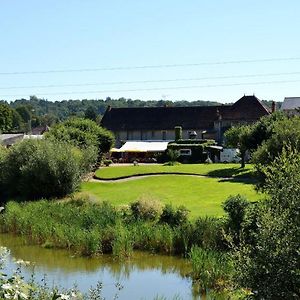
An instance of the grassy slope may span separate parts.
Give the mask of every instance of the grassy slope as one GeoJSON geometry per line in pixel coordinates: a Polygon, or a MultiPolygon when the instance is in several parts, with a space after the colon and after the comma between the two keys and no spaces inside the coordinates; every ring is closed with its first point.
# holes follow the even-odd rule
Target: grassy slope
{"type": "Polygon", "coordinates": [[[184,205],[191,210],[191,217],[202,216],[206,215],[211,216],[219,216],[223,214],[221,203],[230,195],[243,194],[250,200],[257,200],[262,196],[256,193],[252,184],[228,181],[220,181],[216,178],[201,178],[186,176],[165,175],[155,177],[141,178],[124,182],[109,182],[105,183],[91,182],[82,183],[82,191],[89,194],[99,200],[104,201],[108,201],[115,205],[123,205],[128,204],[142,197],[157,199],[164,203],[171,203],[175,206],[184,205]]]}
{"type": "Polygon", "coordinates": [[[126,166],[116,166],[104,167],[96,171],[95,175],[99,178],[116,178],[126,176],[130,176],[135,174],[156,173],[176,172],[187,173],[192,173],[202,175],[208,175],[210,176],[221,177],[242,176],[248,173],[252,170],[252,166],[248,165],[245,169],[241,169],[239,164],[183,164],[181,165],[172,166],[154,165],[126,166]]]}

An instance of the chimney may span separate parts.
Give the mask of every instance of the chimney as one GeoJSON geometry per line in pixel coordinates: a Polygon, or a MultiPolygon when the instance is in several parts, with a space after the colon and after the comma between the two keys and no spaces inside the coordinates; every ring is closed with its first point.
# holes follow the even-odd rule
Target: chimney
{"type": "Polygon", "coordinates": [[[111,109],[111,105],[108,105],[107,108],[108,113],[111,109]]]}
{"type": "Polygon", "coordinates": [[[275,101],[272,101],[272,110],[271,110],[273,114],[276,110],[276,105],[275,101]]]}

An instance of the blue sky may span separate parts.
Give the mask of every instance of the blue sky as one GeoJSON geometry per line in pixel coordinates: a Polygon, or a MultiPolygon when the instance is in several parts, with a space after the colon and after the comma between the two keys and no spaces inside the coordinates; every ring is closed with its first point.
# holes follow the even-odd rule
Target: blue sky
{"type": "Polygon", "coordinates": [[[299,36],[300,20],[299,16],[300,0],[277,1],[245,0],[190,0],[186,1],[168,0],[115,0],[110,1],[92,0],[21,0],[7,1],[1,0],[0,5],[0,36],[1,40],[0,71],[0,99],[12,100],[31,95],[36,95],[51,100],[74,99],[102,99],[109,96],[113,98],[125,97],[134,99],[211,100],[223,102],[233,102],[245,94],[254,94],[261,99],[272,99],[281,102],[285,96],[300,96],[300,43],[299,36]],[[102,70],[86,72],[76,72],[13,74],[6,73],[60,70],[73,70],[111,68],[126,68],[122,70],[102,70]],[[126,67],[161,65],[198,64],[201,65],[167,68],[158,68],[130,69],[126,67]],[[283,58],[298,58],[291,60],[279,60],[229,64],[200,64],[206,63],[252,60],[280,59],[283,58]],[[174,79],[188,79],[190,80],[167,81],[174,79]],[[56,86],[44,88],[38,86],[56,86]],[[60,87],[56,85],[73,85],[60,87]]]}

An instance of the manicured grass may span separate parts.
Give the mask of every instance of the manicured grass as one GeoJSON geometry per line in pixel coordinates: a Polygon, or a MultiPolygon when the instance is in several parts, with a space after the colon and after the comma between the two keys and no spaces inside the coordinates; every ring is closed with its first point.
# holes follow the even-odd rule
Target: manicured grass
{"type": "MultiPolygon", "coordinates": [[[[156,199],[166,204],[170,203],[175,206],[184,205],[191,211],[191,219],[200,216],[220,216],[224,214],[221,204],[226,200],[228,196],[239,194],[246,196],[250,200],[257,200],[263,196],[255,192],[253,184],[243,182],[222,180],[215,178],[199,178],[190,176],[170,175],[161,176],[138,178],[134,180],[119,182],[87,182],[82,184],[82,192],[89,194],[97,200],[102,201],[107,201],[115,205],[125,205],[142,198],[156,199]]],[[[210,165],[205,165],[208,171],[210,165]]],[[[115,169],[113,166],[111,169],[115,169]]]]}
{"type": "Polygon", "coordinates": [[[249,175],[253,169],[252,165],[248,165],[243,169],[240,168],[240,164],[184,164],[172,166],[154,165],[148,164],[150,165],[128,166],[117,166],[103,167],[96,171],[95,175],[99,178],[108,179],[130,176],[138,174],[157,173],[167,173],[171,172],[182,173],[191,173],[201,175],[206,175],[216,177],[246,176],[250,176],[249,175]]]}

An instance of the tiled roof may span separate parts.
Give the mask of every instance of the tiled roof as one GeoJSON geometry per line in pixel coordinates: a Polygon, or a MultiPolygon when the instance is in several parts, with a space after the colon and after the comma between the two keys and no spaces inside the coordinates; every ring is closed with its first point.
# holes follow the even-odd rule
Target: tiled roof
{"type": "Polygon", "coordinates": [[[300,107],[300,97],[285,97],[284,101],[281,107],[281,110],[292,110],[300,107]]]}
{"type": "Polygon", "coordinates": [[[268,111],[255,96],[245,96],[232,105],[181,107],[154,107],[132,108],[108,108],[102,119],[101,124],[108,129],[113,131],[128,130],[149,130],[172,129],[176,126],[182,126],[183,129],[209,129],[214,127],[214,122],[220,118],[224,120],[231,120],[252,121],[257,120],[262,116],[270,113],[268,111]]]}

